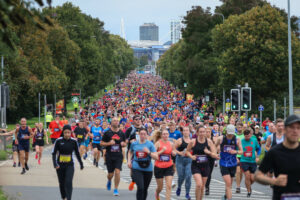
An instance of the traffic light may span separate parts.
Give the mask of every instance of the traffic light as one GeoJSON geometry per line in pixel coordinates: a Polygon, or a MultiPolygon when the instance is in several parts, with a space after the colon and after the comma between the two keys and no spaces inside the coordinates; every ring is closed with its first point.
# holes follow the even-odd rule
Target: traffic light
{"type": "Polygon", "coordinates": [[[240,109],[240,90],[238,89],[231,89],[231,111],[239,111],[240,109]]]}
{"type": "Polygon", "coordinates": [[[242,105],[241,109],[244,111],[250,111],[251,109],[251,88],[245,87],[244,86],[241,90],[241,95],[242,105]]]}

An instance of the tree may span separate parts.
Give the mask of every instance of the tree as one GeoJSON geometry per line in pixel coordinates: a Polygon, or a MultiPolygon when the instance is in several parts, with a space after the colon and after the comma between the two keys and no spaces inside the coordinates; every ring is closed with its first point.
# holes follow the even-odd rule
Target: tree
{"type": "MultiPolygon", "coordinates": [[[[220,78],[219,84],[229,89],[236,84],[244,85],[247,81],[252,88],[253,100],[254,106],[258,104],[273,98],[278,98],[288,91],[288,67],[287,32],[288,28],[282,15],[278,10],[268,5],[261,7],[256,7],[241,15],[234,15],[229,17],[224,24],[218,25],[212,32],[212,45],[214,50],[219,57],[219,63],[218,70],[220,78]]],[[[293,53],[293,72],[299,72],[300,68],[300,43],[293,33],[292,41],[293,53]]],[[[294,90],[298,90],[300,85],[299,79],[300,73],[294,73],[294,90]]]]}
{"type": "Polygon", "coordinates": [[[146,55],[144,55],[140,57],[140,65],[138,66],[143,67],[145,67],[143,66],[148,65],[148,56],[146,55]]]}

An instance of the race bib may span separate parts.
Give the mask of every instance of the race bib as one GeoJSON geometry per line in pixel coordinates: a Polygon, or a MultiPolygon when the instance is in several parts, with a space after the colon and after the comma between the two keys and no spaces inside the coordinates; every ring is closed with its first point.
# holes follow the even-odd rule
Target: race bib
{"type": "Polygon", "coordinates": [[[54,128],[54,132],[57,132],[61,130],[58,128],[54,128]]]}
{"type": "Polygon", "coordinates": [[[235,146],[231,145],[224,145],[224,149],[223,147],[224,152],[225,152],[229,153],[231,150],[235,150],[235,146]]]}
{"type": "Polygon", "coordinates": [[[170,160],[170,155],[162,154],[160,156],[160,161],[165,162],[169,162],[170,160]]]}
{"type": "Polygon", "coordinates": [[[23,140],[27,135],[26,134],[22,134],[21,137],[23,140]]]}
{"type": "Polygon", "coordinates": [[[140,151],[136,151],[136,157],[139,159],[146,158],[148,154],[146,152],[140,151]]]}
{"type": "Polygon", "coordinates": [[[71,162],[71,155],[60,155],[59,158],[59,162],[63,163],[67,163],[71,162]]]}
{"type": "Polygon", "coordinates": [[[208,159],[206,155],[200,155],[196,156],[196,162],[199,163],[205,163],[209,160],[208,159]]]}
{"type": "Polygon", "coordinates": [[[248,152],[247,151],[243,153],[244,155],[244,157],[252,157],[253,153],[252,155],[252,151],[248,152]]]}
{"type": "Polygon", "coordinates": [[[83,135],[77,135],[78,140],[79,139],[82,139],[83,137],[83,135]]]}
{"type": "Polygon", "coordinates": [[[117,143],[117,145],[112,145],[111,148],[111,152],[120,152],[120,147],[117,143]]]}
{"type": "Polygon", "coordinates": [[[100,141],[101,137],[100,139],[100,136],[95,136],[94,139],[94,141],[100,141]]]}
{"type": "Polygon", "coordinates": [[[283,200],[300,200],[300,193],[289,193],[285,194],[282,194],[280,199],[283,200]]]}

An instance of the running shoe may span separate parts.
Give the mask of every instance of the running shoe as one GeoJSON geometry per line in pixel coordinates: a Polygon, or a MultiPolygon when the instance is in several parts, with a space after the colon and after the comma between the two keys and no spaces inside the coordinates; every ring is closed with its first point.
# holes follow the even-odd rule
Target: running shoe
{"type": "Polygon", "coordinates": [[[177,188],[176,193],[177,196],[180,196],[181,190],[180,188],[177,188]]]}
{"type": "Polygon", "coordinates": [[[41,165],[41,161],[39,160],[38,159],[38,164],[41,165]]]}
{"type": "Polygon", "coordinates": [[[13,166],[14,167],[16,167],[16,163],[14,161],[13,166]]]}
{"type": "Polygon", "coordinates": [[[176,186],[176,184],[174,180],[172,180],[172,188],[175,188],[176,186]]]}
{"type": "Polygon", "coordinates": [[[155,193],[155,198],[156,200],[160,200],[159,194],[158,196],[156,192],[155,193]]]}
{"type": "Polygon", "coordinates": [[[29,170],[29,168],[26,162],[25,165],[25,169],[28,170],[29,170]]]}
{"type": "Polygon", "coordinates": [[[23,167],[21,174],[22,175],[26,173],[25,167],[24,169],[23,167]]]}
{"type": "Polygon", "coordinates": [[[98,169],[98,162],[96,162],[95,165],[98,169]]]}
{"type": "Polygon", "coordinates": [[[38,154],[36,152],[35,159],[38,159],[38,154]]]}
{"type": "Polygon", "coordinates": [[[188,192],[185,197],[186,197],[187,200],[191,200],[191,198],[188,192]]]}
{"type": "Polygon", "coordinates": [[[129,191],[132,191],[134,188],[135,182],[132,181],[129,185],[129,189],[128,187],[129,191]]]}
{"type": "Polygon", "coordinates": [[[250,198],[252,193],[252,189],[249,190],[251,191],[247,193],[247,198],[250,198]]]}
{"type": "Polygon", "coordinates": [[[96,165],[96,159],[93,160],[93,165],[96,165]]]}
{"type": "Polygon", "coordinates": [[[118,189],[114,189],[113,195],[115,196],[119,196],[119,194],[118,189]]]}
{"type": "Polygon", "coordinates": [[[21,165],[19,161],[18,163],[18,167],[22,166],[21,165]]]}
{"type": "Polygon", "coordinates": [[[241,193],[241,191],[239,187],[236,188],[236,193],[241,193]]]}
{"type": "Polygon", "coordinates": [[[111,181],[109,179],[107,182],[106,188],[107,186],[107,190],[109,190],[110,192],[111,188],[111,181]]]}
{"type": "Polygon", "coordinates": [[[209,188],[206,188],[205,193],[205,195],[209,195],[210,193],[209,188]]]}

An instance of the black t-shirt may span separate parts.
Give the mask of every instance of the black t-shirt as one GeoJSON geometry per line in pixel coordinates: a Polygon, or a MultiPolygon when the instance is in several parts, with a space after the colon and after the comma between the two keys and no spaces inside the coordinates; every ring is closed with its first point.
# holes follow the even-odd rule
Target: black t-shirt
{"type": "Polygon", "coordinates": [[[125,136],[123,132],[119,130],[118,132],[114,132],[110,129],[111,130],[106,131],[104,135],[103,136],[102,141],[105,142],[110,142],[112,139],[115,140],[115,145],[107,146],[106,147],[106,159],[107,157],[114,158],[119,158],[123,156],[122,153],[122,148],[121,143],[122,141],[125,142],[125,136]]]}
{"type": "Polygon", "coordinates": [[[74,131],[75,134],[78,142],[79,143],[83,142],[85,139],[85,135],[86,137],[87,132],[86,128],[84,128],[76,127],[74,131]]]}
{"type": "Polygon", "coordinates": [[[272,169],[274,170],[275,177],[278,177],[279,174],[287,174],[288,178],[287,187],[282,187],[274,186],[273,195],[273,200],[280,200],[282,193],[300,193],[300,182],[299,184],[300,178],[300,145],[295,149],[289,149],[283,146],[283,142],[273,147],[265,156],[260,166],[259,165],[259,170],[266,173],[272,169]]]}
{"type": "Polygon", "coordinates": [[[262,133],[260,132],[259,131],[256,135],[254,132],[254,137],[255,135],[260,146],[261,144],[262,133]]]}

